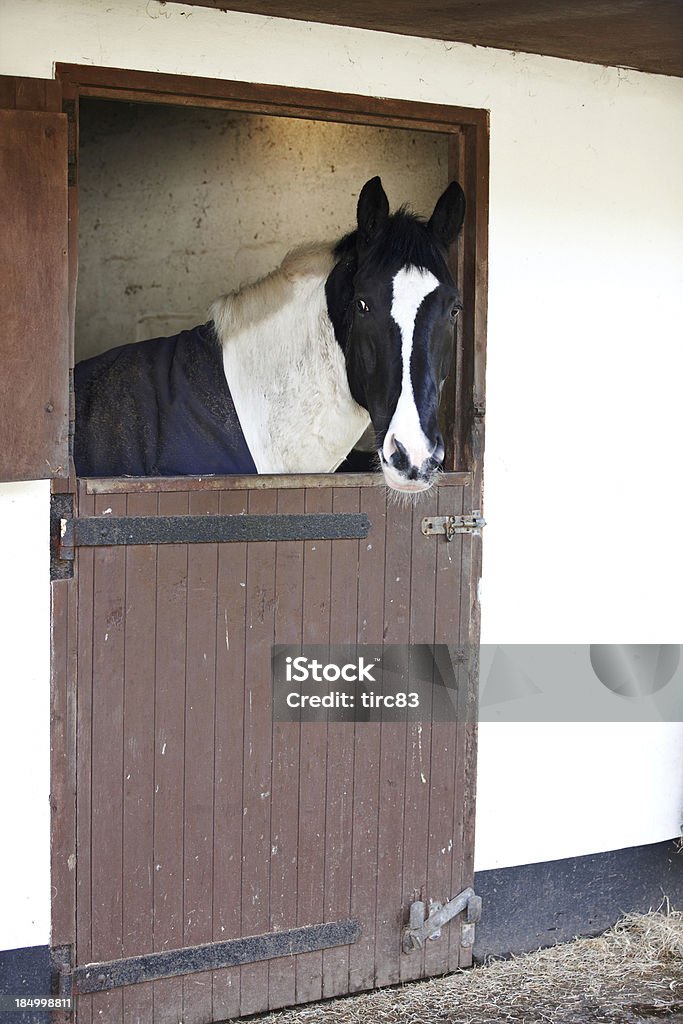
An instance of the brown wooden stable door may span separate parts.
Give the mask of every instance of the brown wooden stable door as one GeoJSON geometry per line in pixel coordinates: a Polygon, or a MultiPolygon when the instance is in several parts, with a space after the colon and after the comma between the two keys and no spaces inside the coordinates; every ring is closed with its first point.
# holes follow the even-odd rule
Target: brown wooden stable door
{"type": "MultiPolygon", "coordinates": [[[[154,516],[162,538],[168,517],[335,515],[342,521],[368,516],[368,536],[329,540],[255,540],[214,543],[145,543],[75,548],[75,573],[70,598],[56,608],[77,661],[76,764],[75,947],[63,978],[72,978],[79,1022],[209,1022],[440,973],[469,964],[470,951],[461,944],[461,917],[424,948],[405,955],[400,945],[411,902],[446,901],[472,883],[473,728],[446,722],[273,722],[271,710],[271,651],[273,643],[466,643],[471,640],[475,536],[423,536],[423,516],[468,512],[472,494],[468,474],[451,474],[413,509],[387,499],[386,490],[359,477],[304,479],[267,487],[236,478],[208,481],[80,481],[77,499],[80,520],[154,516]]],[[[466,686],[458,700],[472,699],[466,686]]]]}
{"type": "MultiPolygon", "coordinates": [[[[86,67],[57,66],[58,82],[31,85],[0,82],[0,106],[30,106],[56,110],[55,139],[55,240],[63,226],[65,159],[69,160],[69,274],[54,243],[56,324],[67,307],[72,340],[77,262],[78,105],[81,94],[139,102],[168,102],[444,132],[449,136],[449,174],[464,183],[469,212],[456,260],[465,306],[456,340],[456,374],[444,394],[448,469],[434,490],[413,507],[398,504],[369,477],[75,481],[53,486],[53,493],[52,678],[52,946],[60,991],[75,994],[77,1023],[199,1024],[436,974],[470,963],[462,913],[420,950],[401,951],[412,903],[449,900],[472,883],[475,732],[464,720],[476,693],[476,666],[458,691],[458,722],[273,722],[271,703],[271,651],[273,643],[445,643],[463,648],[478,641],[477,585],[482,550],[479,535],[423,536],[423,516],[467,514],[480,507],[483,440],[487,237],[488,115],[483,111],[258,85],[86,67]],[[330,514],[347,522],[364,516],[369,530],[329,539],[310,528],[311,521],[330,514]],[[225,537],[221,525],[232,515],[248,526],[238,539],[225,537]],[[277,532],[287,516],[298,516],[300,534],[277,532]]],[[[26,454],[27,473],[46,452],[64,475],[66,366],[70,341],[61,330],[57,368],[46,362],[62,398],[46,393],[46,417],[60,416],[52,453],[41,442],[26,454]]]]}

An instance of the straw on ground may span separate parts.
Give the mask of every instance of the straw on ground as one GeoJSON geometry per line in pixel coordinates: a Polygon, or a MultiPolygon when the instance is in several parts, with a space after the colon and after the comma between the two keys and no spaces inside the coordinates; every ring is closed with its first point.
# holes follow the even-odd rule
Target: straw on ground
{"type": "Polygon", "coordinates": [[[683,912],[658,912],[642,915],[628,915],[598,938],[583,939],[429,981],[269,1014],[258,1018],[259,1024],[549,1024],[641,1024],[658,1021],[683,1022],[683,912]]]}

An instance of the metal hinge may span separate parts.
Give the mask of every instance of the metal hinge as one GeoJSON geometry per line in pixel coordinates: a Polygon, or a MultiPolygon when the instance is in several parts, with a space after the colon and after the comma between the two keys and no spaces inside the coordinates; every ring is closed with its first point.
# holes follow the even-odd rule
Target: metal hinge
{"type": "Polygon", "coordinates": [[[190,976],[194,974],[257,963],[317,951],[353,945],[360,939],[363,930],[357,918],[334,921],[196,946],[137,955],[122,959],[71,966],[70,947],[64,947],[58,959],[52,956],[59,995],[63,997],[86,995],[153,981],[190,976]]]}
{"type": "Polygon", "coordinates": [[[445,904],[438,902],[430,902],[428,917],[425,902],[418,901],[411,904],[409,926],[404,930],[402,944],[403,952],[407,954],[422,948],[426,940],[437,940],[441,935],[441,928],[464,910],[466,915],[461,927],[461,946],[468,948],[474,945],[475,925],[481,919],[482,901],[470,886],[445,904]]]}
{"type": "Polygon", "coordinates": [[[73,577],[73,566],[76,547],[104,547],[141,545],[284,541],[330,540],[366,538],[372,526],[366,513],[340,513],[249,515],[116,516],[109,515],[73,517],[73,496],[66,494],[54,494],[51,501],[51,580],[73,577]]]}
{"type": "Polygon", "coordinates": [[[52,994],[61,998],[71,998],[73,994],[72,978],[73,948],[70,944],[52,947],[50,952],[52,981],[51,988],[52,994]]]}
{"type": "Polygon", "coordinates": [[[100,547],[144,545],[274,541],[295,540],[325,540],[366,538],[372,525],[366,513],[307,513],[309,514],[235,515],[123,516],[82,516],[77,518],[65,517],[60,520],[59,533],[60,558],[73,561],[75,547],[100,547]]]}
{"type": "Polygon", "coordinates": [[[65,542],[66,535],[73,518],[74,499],[72,494],[66,493],[51,494],[50,523],[50,577],[52,581],[73,578],[73,550],[65,542]]]}
{"type": "Polygon", "coordinates": [[[467,515],[428,516],[422,519],[421,529],[424,536],[445,534],[447,541],[451,541],[456,534],[464,534],[469,533],[478,535],[486,523],[478,509],[467,515]]]}

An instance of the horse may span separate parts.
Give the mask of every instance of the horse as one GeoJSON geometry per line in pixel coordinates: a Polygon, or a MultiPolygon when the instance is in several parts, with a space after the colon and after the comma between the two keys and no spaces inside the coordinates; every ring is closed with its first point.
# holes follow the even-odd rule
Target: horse
{"type": "Polygon", "coordinates": [[[453,359],[455,321],[463,304],[447,263],[447,252],[462,228],[466,201],[460,184],[451,181],[426,221],[402,207],[392,214],[379,176],[366,181],[358,198],[356,228],[336,243],[303,246],[290,253],[273,273],[213,302],[207,323],[175,336],[120,346],[77,364],[74,375],[76,404],[74,462],[78,476],[152,476],[251,473],[326,473],[335,471],[355,446],[374,450],[387,485],[397,491],[416,492],[431,487],[444,459],[444,443],[437,426],[440,396],[453,359]]]}

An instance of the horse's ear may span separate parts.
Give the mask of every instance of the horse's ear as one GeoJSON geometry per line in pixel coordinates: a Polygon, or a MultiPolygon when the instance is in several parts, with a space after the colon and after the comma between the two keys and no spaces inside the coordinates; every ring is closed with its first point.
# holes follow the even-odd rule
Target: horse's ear
{"type": "Polygon", "coordinates": [[[447,248],[455,241],[461,229],[465,214],[465,196],[460,184],[454,181],[447,188],[437,202],[428,224],[429,229],[441,245],[447,248]]]}
{"type": "Polygon", "coordinates": [[[364,185],[360,194],[357,207],[357,217],[359,241],[363,247],[370,244],[385,224],[389,215],[389,204],[379,176],[375,176],[364,185]]]}

